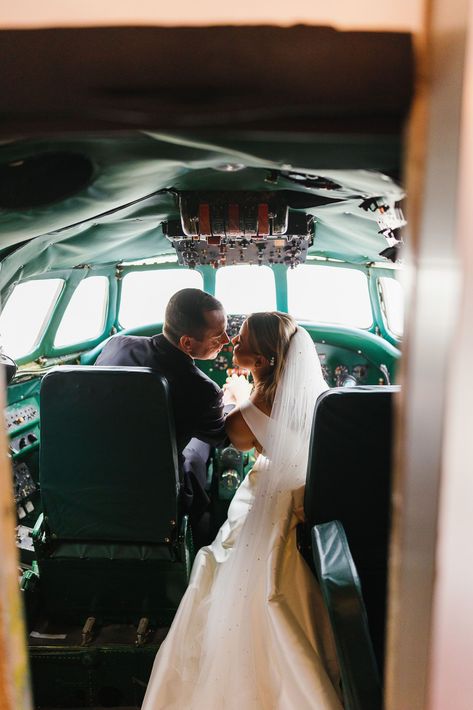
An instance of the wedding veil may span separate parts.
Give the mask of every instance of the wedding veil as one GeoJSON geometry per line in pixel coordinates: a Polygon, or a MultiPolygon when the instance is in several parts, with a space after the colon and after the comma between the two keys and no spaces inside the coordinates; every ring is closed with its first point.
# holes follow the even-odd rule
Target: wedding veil
{"type": "MultiPolygon", "coordinates": [[[[271,616],[279,603],[277,593],[279,576],[284,574],[284,563],[276,554],[268,558],[268,542],[276,530],[275,525],[287,514],[293,492],[305,484],[309,442],[314,409],[317,398],[327,388],[314,345],[308,333],[299,326],[291,340],[281,378],[278,384],[266,438],[257,466],[258,481],[254,498],[243,522],[233,549],[229,550],[229,556],[219,568],[208,598],[204,602],[206,609],[206,621],[202,639],[188,640],[203,649],[197,684],[204,694],[210,679],[221,686],[222,701],[231,697],[231,707],[265,707],[264,698],[259,696],[264,688],[263,669],[271,666],[271,658],[260,666],[262,655],[269,655],[271,647],[282,639],[261,637],[277,635],[271,616]],[[267,633],[262,634],[261,628],[267,628],[267,633]],[[264,614],[267,618],[261,624],[264,614]]],[[[279,682],[280,676],[275,668],[273,678],[266,680],[272,687],[279,682]]]]}

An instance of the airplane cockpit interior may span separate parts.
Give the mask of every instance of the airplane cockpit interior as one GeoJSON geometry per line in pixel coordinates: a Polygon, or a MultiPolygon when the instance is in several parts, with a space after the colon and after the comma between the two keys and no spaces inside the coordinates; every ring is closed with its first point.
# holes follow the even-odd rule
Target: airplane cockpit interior
{"type": "MultiPolygon", "coordinates": [[[[10,102],[19,127],[14,133],[7,117],[0,147],[0,338],[7,389],[5,415],[16,517],[16,541],[35,708],[140,707],[153,661],[187,586],[196,549],[191,524],[180,508],[180,478],[172,413],[166,383],[147,370],[94,366],[106,343],[120,334],[151,336],[162,332],[166,304],[175,291],[189,287],[205,290],[221,301],[228,315],[228,342],[214,359],[196,363],[219,386],[240,369],[232,362],[232,341],[250,312],[277,311],[291,314],[311,336],[328,389],[316,406],[304,504],[305,520],[298,528],[298,548],[321,586],[336,641],[345,709],[378,710],[382,707],[389,516],[392,405],[398,391],[403,322],[402,270],[405,211],[402,165],[403,130],[412,95],[413,56],[410,36],[402,32],[364,33],[300,27],[285,29],[268,28],[261,34],[263,66],[250,76],[252,37],[231,28],[116,30],[58,31],[48,62],[63,56],[73,98],[53,94],[52,78],[41,72],[38,93],[57,101],[50,121],[30,97],[31,116],[14,108],[26,90],[16,86],[10,102]],[[95,85],[103,88],[94,108],[79,114],[81,91],[119,39],[138,50],[144,74],[138,91],[136,74],[105,87],[107,70],[120,73],[120,62],[103,61],[95,85]],[[196,40],[181,34],[200,31],[209,51],[191,59],[196,40]],[[235,68],[217,50],[232,34],[235,68]],[[71,41],[70,53],[85,58],[84,79],[64,51],[71,41]],[[166,88],[158,69],[163,59],[170,72],[166,88]],[[301,57],[311,62],[317,79],[301,68],[301,57]],[[301,54],[296,63],[288,50],[298,40],[301,54]],[[152,70],[158,71],[163,90],[152,85],[152,70]]],[[[208,465],[207,489],[213,535],[224,522],[231,499],[255,462],[256,451],[242,452],[229,444],[213,449],[208,465]]],[[[8,36],[8,42],[41,42],[41,29],[36,37],[8,36]]]]}

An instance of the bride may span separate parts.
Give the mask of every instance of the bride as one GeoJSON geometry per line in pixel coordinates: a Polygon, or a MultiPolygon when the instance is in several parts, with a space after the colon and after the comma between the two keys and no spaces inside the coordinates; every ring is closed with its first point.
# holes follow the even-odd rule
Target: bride
{"type": "Polygon", "coordinates": [[[226,387],[226,400],[234,398],[238,406],[227,416],[227,432],[232,443],[242,451],[255,447],[260,454],[252,470],[239,487],[229,508],[228,517],[210,546],[202,548],[196,556],[189,585],[167,637],[157,655],[141,710],[294,710],[339,710],[342,706],[339,696],[337,666],[334,644],[318,586],[296,547],[295,529],[301,517],[312,417],[316,399],[326,386],[311,337],[287,314],[274,312],[250,314],[234,341],[234,364],[251,370],[255,386],[249,400],[239,402],[238,377],[226,387]]]}

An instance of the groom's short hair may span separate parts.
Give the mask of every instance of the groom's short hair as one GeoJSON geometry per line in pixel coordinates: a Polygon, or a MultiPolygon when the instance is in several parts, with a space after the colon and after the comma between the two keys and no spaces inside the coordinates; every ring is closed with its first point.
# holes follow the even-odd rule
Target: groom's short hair
{"type": "Polygon", "coordinates": [[[162,334],[176,346],[183,335],[188,335],[198,340],[202,339],[208,326],[205,317],[206,311],[224,310],[220,301],[204,291],[193,288],[187,288],[176,292],[169,301],[166,308],[162,334]]]}

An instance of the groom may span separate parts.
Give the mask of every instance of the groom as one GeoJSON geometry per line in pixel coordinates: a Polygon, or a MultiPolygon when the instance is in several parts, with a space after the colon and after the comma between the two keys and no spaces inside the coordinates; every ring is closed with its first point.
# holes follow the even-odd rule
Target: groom
{"type": "Polygon", "coordinates": [[[193,533],[198,545],[207,543],[205,514],[209,501],[205,488],[207,477],[207,466],[211,445],[218,445],[225,440],[224,414],[221,389],[194,364],[194,359],[211,360],[215,358],[223,346],[228,343],[226,314],[221,303],[212,296],[198,289],[188,288],[176,292],[171,298],[166,308],[162,334],[150,337],[123,335],[113,336],[106,344],[95,365],[136,366],[149,367],[165,377],[168,381],[175,422],[177,446],[184,483],[181,498],[184,512],[189,512],[193,533]]]}

